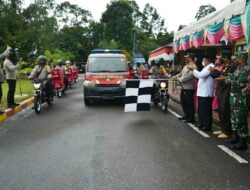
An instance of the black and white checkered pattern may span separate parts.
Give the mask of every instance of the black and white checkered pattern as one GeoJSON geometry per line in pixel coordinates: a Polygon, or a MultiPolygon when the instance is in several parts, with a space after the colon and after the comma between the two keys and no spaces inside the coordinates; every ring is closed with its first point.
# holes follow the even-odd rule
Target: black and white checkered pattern
{"type": "Polygon", "coordinates": [[[126,83],[126,89],[125,108],[125,112],[129,112],[146,111],[150,111],[151,97],[151,96],[153,89],[153,80],[127,80],[126,83]]]}

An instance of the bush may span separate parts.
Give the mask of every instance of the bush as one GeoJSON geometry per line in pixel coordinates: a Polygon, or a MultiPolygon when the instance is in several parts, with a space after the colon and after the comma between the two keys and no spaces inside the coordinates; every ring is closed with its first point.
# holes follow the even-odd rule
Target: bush
{"type": "Polygon", "coordinates": [[[32,68],[26,68],[24,69],[23,69],[19,71],[19,75],[24,76],[24,75],[29,76],[32,71],[32,68]]]}

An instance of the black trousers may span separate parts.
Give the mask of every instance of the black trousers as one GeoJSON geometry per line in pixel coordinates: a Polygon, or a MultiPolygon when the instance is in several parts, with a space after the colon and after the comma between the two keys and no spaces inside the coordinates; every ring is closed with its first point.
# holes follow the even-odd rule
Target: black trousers
{"type": "Polygon", "coordinates": [[[195,109],[194,108],[194,90],[187,90],[183,89],[181,90],[181,94],[180,96],[182,108],[185,115],[183,116],[185,117],[189,120],[194,120],[195,109]]]}
{"type": "Polygon", "coordinates": [[[218,94],[218,107],[220,123],[221,128],[222,132],[226,133],[227,135],[231,135],[232,131],[231,124],[230,115],[231,111],[229,99],[229,93],[230,92],[226,91],[225,92],[218,94]]]}
{"type": "Polygon", "coordinates": [[[0,82],[0,102],[1,104],[3,94],[2,89],[2,82],[0,82]]]}
{"type": "Polygon", "coordinates": [[[210,130],[212,127],[212,105],[213,97],[198,97],[198,112],[199,122],[202,127],[210,130]]]}
{"type": "Polygon", "coordinates": [[[16,87],[16,80],[10,80],[8,79],[7,81],[9,89],[8,92],[7,97],[7,101],[8,107],[11,106],[13,106],[15,103],[14,99],[16,87]]]}

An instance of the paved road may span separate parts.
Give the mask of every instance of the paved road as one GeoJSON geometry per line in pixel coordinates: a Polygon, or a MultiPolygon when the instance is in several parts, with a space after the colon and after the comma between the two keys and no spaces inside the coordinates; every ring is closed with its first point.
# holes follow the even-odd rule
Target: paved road
{"type": "MultiPolygon", "coordinates": [[[[41,114],[37,116],[30,108],[0,124],[0,189],[22,190],[43,190],[47,189],[70,190],[153,190],[180,189],[250,189],[250,164],[241,164],[217,147],[217,145],[225,143],[212,137],[205,138],[188,126],[177,119],[174,115],[169,113],[165,115],[157,108],[153,108],[151,112],[142,113],[124,114],[122,104],[109,102],[89,107],[84,106],[81,83],[81,80],[63,99],[57,100],[52,107],[44,106],[41,114]]],[[[243,153],[235,152],[243,158],[250,162],[249,151],[243,153]]],[[[178,112],[177,106],[173,109],[178,112]]]]}

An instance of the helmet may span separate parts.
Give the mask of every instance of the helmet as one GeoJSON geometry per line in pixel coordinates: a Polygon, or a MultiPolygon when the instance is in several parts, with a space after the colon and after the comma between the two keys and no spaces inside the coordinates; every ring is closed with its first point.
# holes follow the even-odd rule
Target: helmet
{"type": "Polygon", "coordinates": [[[46,56],[42,55],[41,54],[38,58],[38,64],[45,64],[47,60],[46,56]]]}
{"type": "Polygon", "coordinates": [[[63,64],[63,60],[61,59],[60,58],[57,62],[59,66],[62,66],[63,64]]]}
{"type": "Polygon", "coordinates": [[[71,63],[68,59],[66,62],[66,65],[70,65],[71,63]]]}

